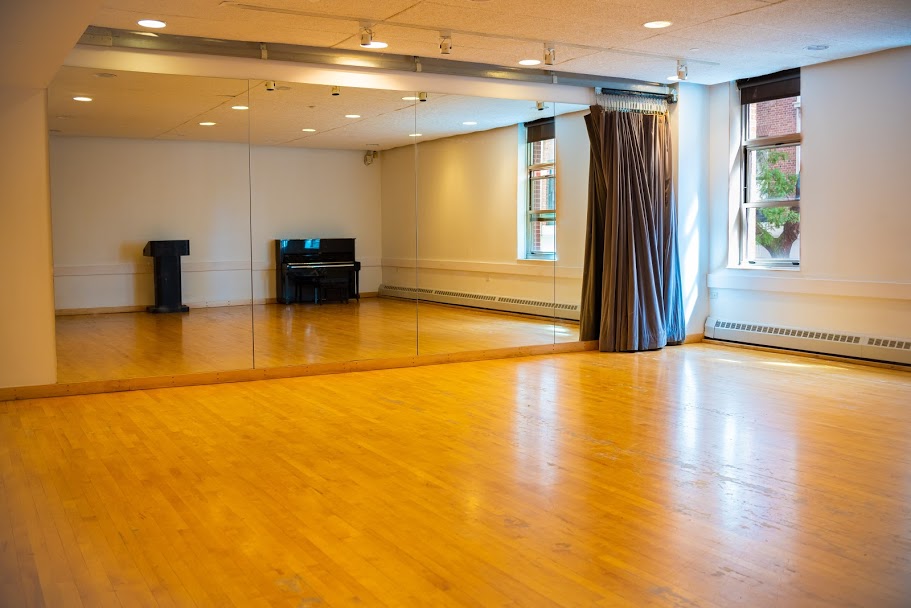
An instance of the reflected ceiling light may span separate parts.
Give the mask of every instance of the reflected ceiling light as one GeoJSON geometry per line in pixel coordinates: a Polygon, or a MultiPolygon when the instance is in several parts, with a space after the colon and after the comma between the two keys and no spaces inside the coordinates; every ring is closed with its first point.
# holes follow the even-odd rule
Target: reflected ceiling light
{"type": "Polygon", "coordinates": [[[206,121],[204,122],[200,122],[199,125],[202,126],[214,126],[218,123],[210,121],[206,121]]]}
{"type": "Polygon", "coordinates": [[[81,102],[89,102],[93,101],[93,98],[86,96],[77,96],[73,97],[73,100],[81,102]]]}
{"type": "Polygon", "coordinates": [[[233,111],[234,110],[248,110],[249,108],[248,106],[244,105],[236,105],[232,106],[233,111]]]}
{"type": "Polygon", "coordinates": [[[524,59],[517,62],[521,65],[526,66],[531,66],[538,65],[542,62],[541,61],[536,59],[524,59]]]}
{"type": "Polygon", "coordinates": [[[552,44],[547,44],[546,42],[544,49],[544,65],[551,66],[555,64],[555,49],[552,44]]]}
{"type": "Polygon", "coordinates": [[[359,118],[362,116],[355,114],[346,114],[345,117],[350,119],[354,119],[359,118]]]}
{"type": "Polygon", "coordinates": [[[339,96],[340,94],[340,87],[338,86],[332,86],[331,89],[331,95],[334,96],[339,96]]]}
{"type": "Polygon", "coordinates": [[[403,99],[401,100],[410,101],[416,101],[420,98],[416,96],[406,96],[401,98],[403,99]]]}
{"type": "Polygon", "coordinates": [[[302,132],[307,132],[309,133],[316,132],[316,129],[310,128],[304,128],[303,127],[302,132]]]}
{"type": "Polygon", "coordinates": [[[135,32],[131,32],[131,34],[149,37],[158,37],[158,34],[157,34],[153,32],[137,31],[133,31],[135,32]]]}
{"type": "Polygon", "coordinates": [[[479,124],[475,121],[466,121],[461,123],[463,124],[461,125],[469,126],[473,126],[479,124]]]}
{"type": "Polygon", "coordinates": [[[443,32],[440,32],[441,38],[439,46],[441,54],[447,55],[451,54],[452,48],[452,41],[451,34],[443,32]]]}
{"type": "Polygon", "coordinates": [[[650,29],[659,29],[668,27],[673,24],[671,21],[649,21],[651,22],[644,23],[643,26],[650,29]]]}
{"type": "Polygon", "coordinates": [[[408,137],[420,137],[423,135],[420,133],[413,133],[408,135],[410,136],[408,137]]]}
{"type": "Polygon", "coordinates": [[[166,27],[167,24],[163,21],[150,19],[144,19],[137,22],[139,26],[155,29],[160,29],[166,27]]]}
{"type": "Polygon", "coordinates": [[[381,48],[385,48],[389,45],[385,42],[375,41],[373,38],[373,31],[366,27],[362,27],[360,34],[360,46],[364,48],[376,49],[381,48]]]}

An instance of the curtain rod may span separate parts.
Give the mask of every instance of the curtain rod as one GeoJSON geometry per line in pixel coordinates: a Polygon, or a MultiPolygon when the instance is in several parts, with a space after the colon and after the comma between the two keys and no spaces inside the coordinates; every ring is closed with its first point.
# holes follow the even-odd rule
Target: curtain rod
{"type": "Polygon", "coordinates": [[[665,93],[635,90],[627,90],[602,87],[596,87],[595,92],[599,95],[630,95],[650,99],[662,99],[670,103],[677,103],[677,89],[666,86],[667,92],[665,93]]]}

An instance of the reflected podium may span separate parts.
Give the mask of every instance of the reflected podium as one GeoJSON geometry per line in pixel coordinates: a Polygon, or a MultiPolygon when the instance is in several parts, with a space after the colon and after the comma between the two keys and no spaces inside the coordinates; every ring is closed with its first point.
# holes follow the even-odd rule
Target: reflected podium
{"type": "Polygon", "coordinates": [[[155,300],[155,304],[146,308],[147,312],[156,313],[189,312],[189,307],[182,304],[180,256],[189,255],[189,240],[167,240],[165,241],[149,241],[143,249],[143,255],[153,257],[154,261],[153,269],[155,300]]]}

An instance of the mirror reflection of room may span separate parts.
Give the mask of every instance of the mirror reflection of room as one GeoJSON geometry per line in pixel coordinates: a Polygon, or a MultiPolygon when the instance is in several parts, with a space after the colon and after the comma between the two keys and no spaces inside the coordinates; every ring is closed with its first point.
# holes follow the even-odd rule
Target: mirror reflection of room
{"type": "Polygon", "coordinates": [[[582,105],[256,80],[246,81],[120,72],[104,76],[85,68],[63,68],[51,88],[52,193],[58,320],[59,382],[67,382],[442,354],[577,340],[578,292],[588,155],[581,113],[582,105]],[[148,240],[188,239],[189,255],[181,257],[182,297],[190,312],[155,315],[145,310],[156,298],[152,261],[141,253],[148,240]],[[101,90],[92,112],[64,113],[74,91],[101,90]],[[528,142],[528,131],[547,136],[528,142]]]}
{"type": "Polygon", "coordinates": [[[48,89],[48,109],[58,383],[195,373],[252,367],[249,198],[248,109],[247,81],[63,67],[48,89]],[[174,276],[155,281],[160,245],[185,243],[179,259],[177,300],[190,311],[157,305],[174,276]]]}

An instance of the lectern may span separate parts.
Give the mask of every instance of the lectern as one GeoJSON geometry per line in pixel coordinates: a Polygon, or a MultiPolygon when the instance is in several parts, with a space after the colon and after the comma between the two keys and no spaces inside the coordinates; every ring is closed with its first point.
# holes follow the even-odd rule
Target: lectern
{"type": "Polygon", "coordinates": [[[153,257],[154,261],[153,271],[155,298],[155,305],[146,307],[148,312],[157,313],[184,312],[189,311],[189,307],[182,304],[180,256],[189,255],[189,240],[168,240],[166,241],[149,241],[143,249],[143,255],[153,257]]]}

